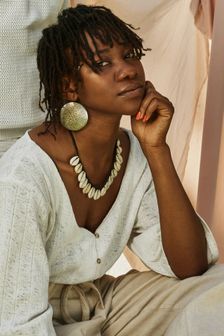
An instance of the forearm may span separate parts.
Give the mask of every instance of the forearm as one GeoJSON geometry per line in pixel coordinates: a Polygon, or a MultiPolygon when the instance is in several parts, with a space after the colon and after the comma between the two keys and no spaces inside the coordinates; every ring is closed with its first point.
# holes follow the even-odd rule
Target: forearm
{"type": "Polygon", "coordinates": [[[173,272],[180,278],[185,278],[203,273],[208,268],[207,255],[207,249],[205,236],[203,227],[190,202],[183,188],[175,170],[170,153],[169,147],[165,145],[166,146],[151,148],[143,148],[144,152],[150,166],[155,186],[157,197],[160,217],[163,248],[173,272]]]}

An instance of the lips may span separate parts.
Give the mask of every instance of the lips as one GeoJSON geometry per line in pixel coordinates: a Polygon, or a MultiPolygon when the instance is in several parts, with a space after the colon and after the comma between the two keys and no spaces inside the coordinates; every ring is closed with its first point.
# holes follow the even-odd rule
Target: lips
{"type": "Polygon", "coordinates": [[[122,88],[120,92],[117,94],[120,96],[132,95],[141,94],[143,89],[143,85],[139,84],[133,84],[129,85],[125,86],[127,87],[122,88]]]}

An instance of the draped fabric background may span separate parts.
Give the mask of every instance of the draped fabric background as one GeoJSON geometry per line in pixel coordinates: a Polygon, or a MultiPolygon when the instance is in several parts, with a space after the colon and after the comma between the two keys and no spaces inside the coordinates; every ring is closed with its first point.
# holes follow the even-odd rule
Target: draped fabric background
{"type": "MultiPolygon", "coordinates": [[[[125,21],[132,24],[136,27],[140,27],[139,34],[143,37],[145,46],[152,48],[152,51],[147,53],[143,60],[147,79],[153,82],[158,91],[169,98],[175,106],[175,114],[168,137],[168,141],[172,149],[173,158],[180,177],[183,179],[186,164],[190,138],[192,131],[192,127],[200,98],[207,79],[208,59],[208,40],[196,27],[194,23],[194,17],[190,9],[191,0],[152,0],[148,1],[144,0],[89,0],[83,1],[73,1],[73,4],[81,3],[90,4],[104,5],[112,9],[114,13],[120,17],[125,21]]],[[[123,123],[129,127],[129,122],[126,118],[123,123]]],[[[199,109],[203,109],[200,103],[199,109]]]]}
{"type": "MultiPolygon", "coordinates": [[[[140,27],[139,35],[143,37],[145,46],[153,49],[143,59],[147,79],[153,82],[158,91],[169,98],[174,103],[175,113],[168,136],[168,142],[171,148],[173,158],[177,171],[194,206],[197,204],[198,192],[199,169],[203,170],[201,165],[200,169],[201,148],[208,75],[209,57],[209,39],[212,35],[212,29],[215,0],[137,0],[85,0],[80,1],[72,0],[72,6],[78,3],[104,5],[108,7],[126,22],[131,23],[136,27],[140,27]]],[[[144,270],[144,265],[129,251],[124,251],[132,267],[144,270]]],[[[129,267],[122,255],[119,268],[114,267],[112,274],[121,273],[129,267]]],[[[205,203],[202,199],[198,208],[203,216],[205,212],[203,207],[205,203]]],[[[130,127],[128,118],[123,118],[123,126],[130,127]]],[[[208,159],[206,155],[202,155],[205,167],[208,159]]],[[[215,221],[214,228],[218,225],[220,230],[220,222],[215,221]]],[[[204,191],[199,189],[199,199],[204,191]]],[[[221,203],[217,201],[217,207],[221,207],[221,203]]],[[[207,183],[207,176],[203,183],[207,183]]],[[[220,165],[219,176],[222,170],[220,165]]],[[[224,133],[223,135],[223,148],[224,146],[224,133]]],[[[216,187],[216,181],[212,188],[216,187]]],[[[222,241],[224,238],[224,234],[222,234],[222,241]]]]}
{"type": "Polygon", "coordinates": [[[219,262],[224,262],[224,213],[223,209],[224,191],[224,110],[224,49],[223,26],[224,0],[216,0],[215,8],[214,23],[212,38],[212,42],[211,59],[209,73],[208,87],[205,114],[205,118],[203,134],[202,149],[197,206],[198,210],[211,226],[217,241],[219,247],[220,255],[219,262]]]}
{"type": "Polygon", "coordinates": [[[195,23],[200,30],[206,35],[210,38],[212,38],[214,17],[215,7],[216,0],[192,0],[190,7],[195,18],[195,23]]]}

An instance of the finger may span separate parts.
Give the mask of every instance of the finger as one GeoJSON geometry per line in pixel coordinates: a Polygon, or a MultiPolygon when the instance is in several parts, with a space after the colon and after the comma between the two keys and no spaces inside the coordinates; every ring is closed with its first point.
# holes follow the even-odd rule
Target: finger
{"type": "Polygon", "coordinates": [[[145,122],[150,121],[148,120],[153,119],[152,117],[154,114],[158,109],[158,102],[156,98],[152,100],[151,100],[148,105],[143,118],[142,121],[145,122]]]}
{"type": "MultiPolygon", "coordinates": [[[[136,115],[136,120],[139,120],[143,119],[144,115],[144,110],[145,112],[144,105],[147,106],[147,103],[145,98],[144,97],[142,104],[143,104],[142,106],[136,115]]],[[[155,89],[155,88],[151,82],[150,81],[146,81],[145,92],[145,96],[147,96],[152,92],[156,92],[155,89]]]]}
{"type": "Polygon", "coordinates": [[[168,103],[166,98],[156,97],[155,97],[151,100],[150,100],[145,112],[144,116],[142,120],[144,122],[146,122],[151,119],[153,122],[154,120],[155,114],[153,113],[157,112],[157,115],[162,115],[167,117],[172,118],[173,112],[173,108],[172,104],[168,103]]]}
{"type": "Polygon", "coordinates": [[[151,83],[153,82],[147,81],[146,82],[146,89],[149,89],[147,88],[154,90],[156,90],[153,84],[151,83]]]}
{"type": "Polygon", "coordinates": [[[139,112],[139,113],[141,117],[141,118],[138,119],[143,119],[148,106],[152,100],[158,97],[158,96],[157,92],[153,90],[149,93],[147,95],[143,100],[140,107],[139,112]]]}

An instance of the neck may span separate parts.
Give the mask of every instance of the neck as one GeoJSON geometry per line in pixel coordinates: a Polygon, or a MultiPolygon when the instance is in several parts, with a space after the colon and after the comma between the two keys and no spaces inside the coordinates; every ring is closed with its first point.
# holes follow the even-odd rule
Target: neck
{"type": "Polygon", "coordinates": [[[78,149],[78,153],[86,172],[92,183],[96,184],[101,184],[105,179],[105,178],[111,171],[112,164],[114,160],[114,152],[119,133],[119,128],[120,118],[102,118],[103,117],[98,118],[91,115],[89,118],[88,124],[82,130],[73,133],[76,143],[78,149]]]}
{"type": "Polygon", "coordinates": [[[90,115],[88,123],[82,130],[74,133],[74,135],[79,152],[83,159],[87,158],[92,161],[92,163],[98,162],[100,164],[107,162],[113,158],[114,148],[116,144],[116,139],[117,141],[119,133],[120,115],[116,118],[112,118],[108,117],[103,119],[102,116],[94,116],[90,115]]]}

